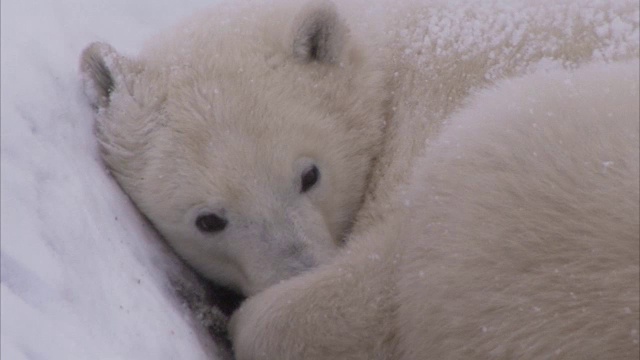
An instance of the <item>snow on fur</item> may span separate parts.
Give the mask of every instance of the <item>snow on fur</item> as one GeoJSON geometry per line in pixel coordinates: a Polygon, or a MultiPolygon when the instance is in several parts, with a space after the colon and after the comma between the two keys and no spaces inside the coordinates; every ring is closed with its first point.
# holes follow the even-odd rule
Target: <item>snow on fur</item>
{"type": "MultiPolygon", "coordinates": [[[[137,54],[143,40],[187,14],[205,6],[207,2],[156,2],[96,1],[90,3],[11,1],[2,2],[2,357],[13,358],[212,358],[217,350],[176,297],[168,278],[176,276],[189,283],[187,275],[105,172],[97,156],[89,105],[81,94],[81,83],[77,79],[77,55],[90,41],[101,40],[111,43],[122,54],[137,54]]],[[[356,236],[375,230],[380,237],[393,229],[372,228],[394,208],[386,203],[399,202],[402,208],[415,206],[416,199],[399,196],[404,192],[398,184],[408,178],[414,160],[422,153],[424,144],[473,93],[500,79],[547,69],[573,69],[590,62],[607,62],[638,56],[638,6],[636,1],[454,1],[352,1],[339,2],[339,12],[351,28],[350,39],[368,43],[367,61],[390,61],[382,70],[396,87],[387,110],[376,109],[374,125],[385,126],[382,115],[395,114],[385,130],[392,130],[383,142],[364,206],[357,214],[353,202],[336,208],[343,223],[357,222],[351,232],[356,236]],[[415,120],[404,123],[393,122],[400,117],[415,120]]],[[[247,77],[254,52],[242,52],[256,34],[266,34],[270,45],[283,50],[294,50],[284,33],[294,14],[276,14],[274,20],[260,23],[263,13],[253,11],[256,1],[240,6],[231,2],[214,10],[203,12],[177,30],[168,30],[144,48],[140,60],[173,65],[168,75],[178,79],[193,69],[180,62],[203,50],[210,60],[201,67],[230,66],[249,83],[254,79],[247,77]],[[194,47],[194,43],[212,38],[212,31],[225,39],[216,39],[224,48],[210,55],[208,46],[194,47]],[[220,21],[205,21],[208,15],[220,21]]],[[[355,324],[372,324],[371,333],[318,332],[316,325],[307,333],[321,336],[310,342],[318,349],[327,340],[325,351],[354,350],[353,346],[387,335],[384,317],[363,318],[359,307],[351,305],[355,324]]],[[[350,271],[350,264],[335,269],[339,280],[351,285],[346,292],[334,288],[348,303],[350,294],[367,293],[382,278],[369,277],[380,263],[398,261],[394,253],[389,259],[383,249],[366,248],[360,255],[371,266],[350,271]],[[351,274],[366,274],[352,282],[351,274]]],[[[235,336],[246,356],[261,346],[250,342],[266,335],[281,339],[285,333],[265,330],[256,337],[235,336]]],[[[294,337],[306,333],[289,321],[279,324],[292,331],[287,357],[303,351],[294,337]]],[[[373,299],[363,296],[363,305],[389,311],[388,291],[373,299]]],[[[276,285],[268,293],[290,298],[272,305],[279,309],[293,302],[290,314],[296,314],[295,299],[276,285]]],[[[236,319],[237,330],[250,331],[255,324],[249,315],[236,319]]],[[[308,311],[304,302],[297,320],[337,314],[308,311]]],[[[336,84],[322,80],[316,84],[330,95],[336,84]]],[[[489,333],[494,329],[488,322],[477,327],[478,334],[489,333]]],[[[332,236],[340,238],[346,226],[336,224],[332,236]]],[[[202,93],[206,98],[229,90],[216,85],[211,94],[202,93]]],[[[340,146],[327,146],[328,135],[319,141],[324,149],[338,150],[340,146]]],[[[259,316],[264,306],[257,297],[252,301],[259,316]]],[[[629,330],[629,341],[637,341],[637,326],[629,330]]],[[[318,310],[343,298],[338,297],[311,309],[318,310]]],[[[364,185],[340,191],[364,193],[364,185]]],[[[278,312],[259,317],[261,321],[274,320],[278,312]]],[[[378,130],[361,137],[375,142],[378,130]]],[[[608,171],[616,166],[604,159],[601,166],[608,171]]],[[[621,311],[637,315],[637,308],[629,306],[621,311]]],[[[267,66],[277,65],[282,59],[275,55],[267,66]]],[[[102,94],[89,88],[88,95],[96,99],[102,94]]],[[[263,283],[277,283],[278,274],[263,283]]],[[[533,303],[534,312],[547,310],[533,303]]],[[[277,2],[260,2],[267,8],[277,2]]],[[[419,269],[417,277],[429,276],[419,269]]]]}

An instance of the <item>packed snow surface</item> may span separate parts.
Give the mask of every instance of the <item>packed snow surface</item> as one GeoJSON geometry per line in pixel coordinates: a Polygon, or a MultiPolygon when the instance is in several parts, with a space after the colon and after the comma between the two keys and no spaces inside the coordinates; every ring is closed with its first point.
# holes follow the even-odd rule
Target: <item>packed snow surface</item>
{"type": "Polygon", "coordinates": [[[218,359],[216,346],[176,295],[167,279],[185,270],[166,249],[107,172],[99,158],[93,132],[92,111],[82,93],[78,73],[79,54],[91,41],[106,41],[127,54],[134,54],[150,36],[196,10],[211,4],[211,0],[172,1],[168,0],[9,0],[1,2],[1,62],[2,66],[1,119],[1,331],[0,358],[9,360],[42,359],[218,359]]]}

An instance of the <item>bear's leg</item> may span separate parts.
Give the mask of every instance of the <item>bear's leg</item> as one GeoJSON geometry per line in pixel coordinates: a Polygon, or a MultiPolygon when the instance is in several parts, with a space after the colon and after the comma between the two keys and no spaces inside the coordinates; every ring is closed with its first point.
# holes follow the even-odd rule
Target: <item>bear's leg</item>
{"type": "Polygon", "coordinates": [[[237,360],[306,359],[354,359],[370,360],[391,358],[394,340],[392,336],[394,324],[393,318],[395,289],[394,270],[397,259],[396,250],[385,240],[391,235],[393,226],[389,226],[385,229],[372,230],[369,234],[378,234],[355,239],[345,253],[334,262],[311,272],[278,284],[247,300],[231,319],[230,330],[237,360]]]}

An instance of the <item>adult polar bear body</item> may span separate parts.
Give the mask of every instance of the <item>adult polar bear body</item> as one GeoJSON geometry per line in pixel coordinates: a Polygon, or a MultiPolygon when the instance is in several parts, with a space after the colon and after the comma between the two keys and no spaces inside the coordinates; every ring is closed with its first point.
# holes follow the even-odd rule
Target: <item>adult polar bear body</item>
{"type": "Polygon", "coordinates": [[[639,108],[638,60],[623,64],[590,66],[573,72],[561,71],[532,75],[509,81],[477,95],[457,114],[420,160],[401,200],[408,204],[352,242],[334,263],[265,290],[245,303],[234,317],[232,327],[237,359],[527,359],[634,359],[638,356],[639,248],[639,108]]]}
{"type": "MultiPolygon", "coordinates": [[[[423,216],[444,216],[443,206],[427,212],[429,194],[406,182],[422,153],[441,148],[440,130],[470,94],[501,79],[550,68],[573,69],[590,62],[608,62],[638,57],[638,4],[633,1],[522,2],[408,2],[400,5],[341,3],[339,16],[332,4],[322,1],[233,4],[199,15],[154,41],[135,59],[123,57],[106,44],[95,44],[84,51],[82,64],[88,95],[98,109],[97,127],[103,155],[121,185],[179,253],[207,277],[254,296],[234,319],[234,342],[239,359],[343,359],[453,357],[465,354],[501,358],[545,356],[547,350],[578,358],[584,348],[624,355],[637,350],[637,322],[637,295],[619,295],[620,286],[597,284],[607,299],[628,303],[627,322],[602,322],[602,314],[583,309],[589,315],[570,317],[582,321],[563,327],[542,316],[549,325],[512,323],[501,328],[489,321],[479,326],[484,339],[470,334],[488,312],[498,322],[505,319],[497,300],[482,314],[449,311],[457,307],[472,309],[482,292],[473,287],[444,287],[445,280],[490,288],[482,276],[500,268],[480,257],[474,273],[464,275],[461,263],[452,263],[450,273],[431,267],[420,270],[420,246],[412,241],[429,242],[439,227],[423,229],[416,222],[438,223],[423,216]],[[610,334],[591,348],[589,334],[610,334]],[[321,265],[307,275],[276,285],[279,281],[321,265]],[[416,288],[415,297],[424,296],[425,302],[411,302],[412,293],[403,288],[416,288]],[[452,303],[449,310],[439,300],[452,303]],[[557,347],[561,338],[569,345],[557,347]],[[422,275],[433,283],[421,283],[422,275]],[[384,25],[373,20],[389,19],[384,25]]],[[[623,119],[607,133],[576,132],[561,142],[584,136],[595,144],[619,135],[637,104],[637,97],[620,102],[596,102],[594,84],[576,75],[591,91],[561,94],[572,109],[543,110],[558,105],[548,99],[532,108],[539,114],[557,114],[559,119],[576,128],[579,105],[598,104],[623,119]]],[[[626,255],[614,269],[595,266],[597,243],[570,254],[586,261],[561,257],[567,264],[586,263],[592,277],[601,279],[611,271],[629,281],[627,289],[638,290],[637,279],[625,271],[637,269],[638,226],[630,232],[635,251],[625,236],[620,240],[626,255]]],[[[535,218],[517,217],[526,234],[493,241],[496,258],[525,266],[530,258],[508,246],[514,238],[528,245],[535,234],[535,218]]],[[[610,72],[612,77],[633,79],[610,85],[616,94],[637,91],[637,74],[626,68],[610,72]]],[[[517,213],[527,202],[503,207],[477,193],[471,199],[487,209],[487,221],[494,218],[489,208],[517,213]]],[[[620,172],[612,165],[630,162],[622,154],[620,160],[598,160],[605,170],[637,184],[637,171],[620,172]]],[[[530,293],[495,280],[496,293],[521,303],[530,293]]],[[[501,168],[493,170],[512,180],[530,181],[537,174],[501,168]]],[[[575,296],[591,304],[593,292],[570,291],[563,295],[552,288],[559,303],[575,296]]],[[[632,142],[606,140],[617,156],[621,148],[634,157],[632,142]]],[[[620,222],[637,224],[637,206],[617,213],[620,222]]],[[[446,213],[448,221],[474,231],[474,212],[465,220],[446,213]]],[[[518,120],[519,116],[474,104],[471,108],[494,113],[498,119],[518,120]]],[[[441,180],[446,192],[475,173],[441,180]]],[[[527,139],[524,135],[496,136],[505,147],[527,139]]],[[[543,160],[523,156],[522,162],[539,165],[553,159],[536,150],[543,160]]],[[[556,280],[541,275],[528,280],[543,287],[556,280]]],[[[597,220],[562,213],[571,224],[597,220]]],[[[551,119],[536,121],[543,133],[555,125],[551,119]]],[[[490,140],[481,136],[462,149],[477,147],[490,140]]],[[[600,224],[613,237],[617,234],[605,217],[600,224]]],[[[529,98],[513,89],[516,103],[526,103],[529,98]]],[[[603,110],[595,109],[585,121],[594,123],[603,110]]],[[[496,100],[509,94],[506,84],[495,95],[496,100]]],[[[633,200],[638,194],[626,184],[623,188],[633,200]]],[[[589,70],[606,82],[605,70],[589,70]]],[[[488,152],[500,162],[505,152],[488,152]]],[[[637,134],[637,122],[624,131],[637,134]]],[[[421,169],[436,158],[428,154],[421,169]]],[[[488,125],[486,132],[497,134],[496,126],[488,125]]],[[[551,263],[538,256],[540,268],[551,263]]],[[[552,92],[554,88],[539,85],[536,89],[552,92]]],[[[548,311],[545,307],[532,304],[532,310],[548,311]]],[[[560,84],[551,74],[548,82],[560,84]]],[[[545,183],[551,193],[555,183],[545,183]]]]}

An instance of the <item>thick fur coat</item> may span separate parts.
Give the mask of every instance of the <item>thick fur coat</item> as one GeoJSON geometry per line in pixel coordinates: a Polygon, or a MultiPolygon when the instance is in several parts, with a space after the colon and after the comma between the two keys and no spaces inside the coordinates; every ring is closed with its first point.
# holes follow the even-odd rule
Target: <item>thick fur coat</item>
{"type": "Polygon", "coordinates": [[[512,2],[408,2],[370,6],[356,1],[336,6],[327,1],[232,4],[198,15],[153,41],[137,58],[123,57],[107,44],[93,44],[83,53],[81,65],[87,93],[97,111],[97,132],[105,159],[123,188],[181,255],[208,278],[252,296],[233,318],[231,330],[237,359],[283,359],[634,358],[638,353],[639,231],[638,222],[638,4],[633,1],[522,1],[512,2]]]}
{"type": "Polygon", "coordinates": [[[479,93],[457,114],[416,165],[416,170],[402,200],[405,205],[350,243],[334,263],[271,288],[248,300],[234,317],[232,326],[238,359],[530,359],[551,358],[574,359],[634,359],[638,354],[639,249],[638,140],[638,61],[624,64],[590,67],[573,72],[561,71],[532,75],[500,84],[497,88],[479,93]]]}

